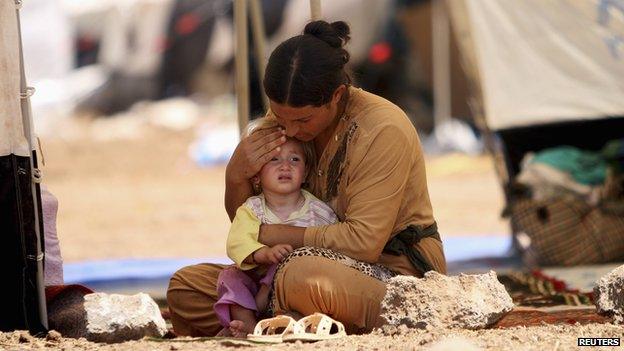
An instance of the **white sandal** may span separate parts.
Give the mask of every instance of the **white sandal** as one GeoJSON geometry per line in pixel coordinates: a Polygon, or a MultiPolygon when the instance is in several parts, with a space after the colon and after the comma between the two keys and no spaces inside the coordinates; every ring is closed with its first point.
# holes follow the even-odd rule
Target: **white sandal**
{"type": "Polygon", "coordinates": [[[317,341],[335,339],[345,337],[346,335],[345,329],[343,324],[322,313],[315,313],[297,321],[292,332],[283,336],[283,341],[295,341],[299,340],[304,341],[317,341]]]}
{"type": "Polygon", "coordinates": [[[248,334],[247,339],[251,341],[266,343],[281,343],[284,336],[293,332],[296,322],[293,318],[285,315],[281,315],[275,317],[261,320],[255,326],[253,334],[248,334]]]}

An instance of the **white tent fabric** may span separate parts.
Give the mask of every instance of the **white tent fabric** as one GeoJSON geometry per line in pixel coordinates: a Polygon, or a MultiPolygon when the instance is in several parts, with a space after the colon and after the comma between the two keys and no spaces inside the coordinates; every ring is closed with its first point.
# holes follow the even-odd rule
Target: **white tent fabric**
{"type": "Polygon", "coordinates": [[[17,19],[15,4],[13,1],[0,1],[0,68],[2,79],[0,79],[0,156],[4,156],[12,154],[19,156],[30,157],[28,141],[24,135],[23,121],[20,104],[20,76],[19,39],[17,19]]]}
{"type": "Polygon", "coordinates": [[[466,0],[464,4],[482,93],[485,118],[490,129],[494,130],[538,124],[585,119],[596,119],[624,115],[624,3],[604,0],[528,0],[516,1],[466,0]]]}
{"type": "Polygon", "coordinates": [[[50,79],[59,79],[64,77],[74,68],[74,55],[75,57],[73,27],[68,16],[64,11],[60,0],[25,0],[20,11],[21,34],[23,49],[24,66],[27,74],[27,80],[40,91],[38,82],[50,79]]]}

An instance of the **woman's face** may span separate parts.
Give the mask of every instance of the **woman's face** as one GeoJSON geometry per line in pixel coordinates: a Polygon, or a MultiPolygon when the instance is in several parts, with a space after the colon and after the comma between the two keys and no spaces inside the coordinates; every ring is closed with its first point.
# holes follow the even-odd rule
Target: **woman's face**
{"type": "Polygon", "coordinates": [[[279,104],[270,100],[270,107],[277,120],[278,123],[286,129],[286,134],[299,140],[304,141],[311,141],[328,128],[334,121],[338,112],[339,103],[343,94],[346,89],[345,85],[341,85],[334,93],[330,102],[324,105],[317,107],[309,105],[302,107],[293,107],[283,104],[279,104]]]}

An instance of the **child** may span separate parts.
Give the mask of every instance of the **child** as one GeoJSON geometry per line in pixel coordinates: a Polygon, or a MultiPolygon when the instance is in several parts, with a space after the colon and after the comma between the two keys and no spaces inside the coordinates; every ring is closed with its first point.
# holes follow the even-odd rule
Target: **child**
{"type": "MultiPolygon", "coordinates": [[[[308,143],[303,143],[293,138],[289,138],[281,147],[280,154],[268,162],[252,180],[254,188],[263,190],[260,195],[251,197],[238,209],[230,230],[227,241],[227,255],[237,264],[223,270],[219,276],[217,286],[219,299],[214,306],[215,312],[224,328],[220,334],[244,337],[253,331],[257,316],[264,312],[267,306],[270,288],[278,263],[292,251],[292,247],[284,243],[269,247],[258,242],[259,228],[260,224],[285,224],[302,227],[328,225],[336,222],[337,218],[331,208],[308,192],[301,188],[315,159],[313,146],[308,143]]],[[[276,127],[277,123],[273,119],[261,118],[254,124],[254,130],[276,127]]]]}

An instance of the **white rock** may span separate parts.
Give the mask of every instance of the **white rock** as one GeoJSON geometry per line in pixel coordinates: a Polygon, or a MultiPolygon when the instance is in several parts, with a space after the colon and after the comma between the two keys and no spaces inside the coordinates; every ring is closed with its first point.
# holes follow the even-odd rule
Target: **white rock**
{"type": "Polygon", "coordinates": [[[424,278],[417,278],[409,276],[398,276],[391,279],[387,286],[387,291],[381,305],[381,314],[389,325],[405,325],[411,328],[463,328],[474,329],[483,328],[495,322],[514,307],[512,300],[502,284],[497,279],[496,273],[491,270],[488,274],[474,275],[445,276],[434,271],[426,272],[424,278]]]}
{"type": "Polygon", "coordinates": [[[430,351],[455,351],[459,350],[464,351],[478,351],[482,350],[480,347],[476,346],[474,342],[471,340],[461,336],[449,336],[438,341],[432,344],[427,350],[430,351]]]}
{"type": "Polygon", "coordinates": [[[615,323],[624,323],[624,265],[618,267],[602,277],[597,281],[593,291],[594,291],[595,304],[599,314],[613,314],[615,323]]]}
{"type": "Polygon", "coordinates": [[[132,296],[116,294],[94,293],[85,296],[84,306],[86,313],[86,338],[91,341],[113,343],[139,339],[147,336],[158,337],[164,336],[167,331],[166,324],[162,317],[158,306],[150,296],[144,293],[140,293],[132,296]]]}

